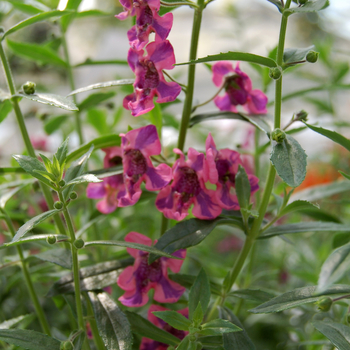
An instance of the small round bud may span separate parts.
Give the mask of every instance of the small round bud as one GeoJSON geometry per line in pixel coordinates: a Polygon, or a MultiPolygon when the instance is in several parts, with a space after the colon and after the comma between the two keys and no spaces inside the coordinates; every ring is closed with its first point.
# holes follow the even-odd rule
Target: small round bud
{"type": "Polygon", "coordinates": [[[24,84],[23,84],[22,88],[25,94],[30,95],[35,93],[35,89],[36,85],[34,82],[32,82],[29,81],[24,84]]]}
{"type": "Polygon", "coordinates": [[[72,342],[70,341],[63,341],[65,342],[61,342],[60,346],[60,350],[74,350],[74,346],[72,342]]]}
{"type": "Polygon", "coordinates": [[[60,180],[58,184],[59,184],[60,187],[64,187],[66,183],[65,180],[61,179],[63,180],[60,180]]]}
{"type": "Polygon", "coordinates": [[[74,247],[77,249],[81,249],[83,248],[85,244],[84,240],[80,239],[76,239],[73,243],[74,247]]]}
{"type": "Polygon", "coordinates": [[[300,5],[304,5],[309,1],[307,0],[300,0],[298,1],[300,5]]]}
{"type": "Polygon", "coordinates": [[[332,305],[333,301],[330,297],[321,297],[316,303],[317,306],[320,311],[325,312],[329,311],[332,305]]]}
{"type": "Polygon", "coordinates": [[[307,121],[308,113],[306,111],[302,110],[296,114],[296,119],[302,121],[307,121]]]}
{"type": "Polygon", "coordinates": [[[310,63],[314,63],[317,62],[319,55],[319,53],[314,51],[309,51],[306,56],[306,61],[310,63]]]}
{"type": "Polygon", "coordinates": [[[272,79],[277,80],[281,77],[282,73],[282,71],[280,67],[274,67],[269,70],[269,77],[272,79]]]}
{"type": "Polygon", "coordinates": [[[49,235],[51,236],[48,236],[46,240],[48,244],[52,245],[56,243],[57,242],[57,238],[53,235],[49,235]]]}
{"type": "Polygon", "coordinates": [[[282,130],[278,128],[276,128],[276,129],[272,131],[271,136],[272,140],[276,141],[277,143],[281,143],[285,140],[286,136],[286,133],[282,130]]]}
{"type": "Polygon", "coordinates": [[[63,203],[60,201],[56,201],[54,204],[54,208],[58,210],[62,209],[63,207],[63,203]]]}
{"type": "Polygon", "coordinates": [[[70,193],[69,197],[72,201],[73,200],[77,199],[78,196],[76,192],[74,191],[70,193]]]}

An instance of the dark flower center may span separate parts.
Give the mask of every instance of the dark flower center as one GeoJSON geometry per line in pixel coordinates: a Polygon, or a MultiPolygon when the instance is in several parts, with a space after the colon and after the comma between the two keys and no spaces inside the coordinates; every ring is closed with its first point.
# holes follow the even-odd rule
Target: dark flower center
{"type": "Polygon", "coordinates": [[[149,25],[152,24],[153,20],[153,15],[152,11],[148,5],[147,5],[142,9],[142,13],[139,18],[137,22],[137,26],[140,27],[142,27],[142,31],[146,31],[149,25]]]}
{"type": "Polygon", "coordinates": [[[218,172],[219,180],[220,182],[225,183],[226,181],[230,181],[234,186],[235,180],[235,174],[230,173],[230,165],[228,161],[224,159],[217,159],[216,162],[216,167],[218,172]]]}
{"type": "Polygon", "coordinates": [[[148,168],[146,159],[140,150],[136,149],[132,149],[125,152],[125,157],[127,161],[128,166],[127,167],[127,173],[126,171],[127,176],[132,177],[133,181],[136,182],[142,175],[146,173],[147,169],[148,168]]]}
{"type": "Polygon", "coordinates": [[[174,187],[175,191],[181,193],[181,199],[183,203],[185,203],[191,198],[198,195],[200,191],[200,185],[197,174],[192,168],[188,167],[181,167],[177,169],[181,173],[174,187]]]}
{"type": "Polygon", "coordinates": [[[117,156],[110,158],[108,161],[110,167],[117,166],[122,164],[122,157],[118,156],[117,156]]]}
{"type": "Polygon", "coordinates": [[[248,93],[245,89],[244,84],[244,80],[241,76],[237,75],[234,75],[227,77],[225,83],[225,90],[228,94],[230,101],[233,105],[242,105],[246,103],[247,101],[248,93]]]}
{"type": "Polygon", "coordinates": [[[136,283],[137,285],[137,289],[142,291],[151,282],[159,282],[162,277],[162,268],[160,259],[157,260],[150,265],[148,263],[148,257],[149,253],[142,252],[142,258],[140,264],[138,268],[135,272],[136,283]]]}

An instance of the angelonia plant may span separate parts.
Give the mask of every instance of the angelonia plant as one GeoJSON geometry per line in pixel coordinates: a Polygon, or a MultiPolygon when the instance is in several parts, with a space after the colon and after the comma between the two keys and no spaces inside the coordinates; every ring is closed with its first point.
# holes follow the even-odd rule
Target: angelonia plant
{"type": "Polygon", "coordinates": [[[342,197],[350,188],[350,175],[329,166],[323,173],[307,166],[307,155],[294,134],[307,129],[334,142],[339,168],[349,171],[350,140],[340,133],[341,122],[331,124],[338,132],[308,122],[308,105],[336,116],[333,100],[337,91],[350,89],[345,82],[349,69],[349,62],[332,60],[332,43],[311,41],[308,48],[285,48],[288,22],[305,15],[317,16],[330,6],[329,0],[258,0],[280,16],[280,29],[275,38],[275,47],[265,56],[232,50],[197,58],[203,12],[211,16],[210,0],[119,0],[117,15],[97,10],[80,11],[81,0],[55,1],[10,1],[0,1],[1,18],[6,25],[0,29],[0,55],[3,71],[0,94],[0,123],[13,117],[26,148],[0,166],[0,349],[58,350],[159,350],[350,349],[350,304],[348,199],[342,197]],[[68,38],[70,27],[79,17],[108,16],[123,33],[129,48],[125,60],[94,61],[89,59],[75,66],[71,64],[68,38]],[[17,57],[36,64],[57,67],[69,83],[70,95],[64,96],[46,92],[51,88],[32,81],[15,81],[17,57]],[[60,146],[52,153],[45,139],[32,139],[25,117],[25,101],[63,109],[65,115],[41,115],[43,130],[60,138],[60,146]],[[190,37],[188,62],[176,62],[176,53],[169,39],[174,20],[173,12],[179,7],[193,13],[192,31],[183,35],[190,37]],[[77,89],[74,72],[78,67],[111,64],[130,68],[125,79],[99,82],[77,89]],[[10,38],[41,22],[54,23],[57,34],[44,44],[15,41],[10,38]],[[224,119],[234,120],[241,133],[247,134],[245,143],[237,147],[234,140],[223,149],[221,139],[232,138],[224,128],[204,133],[198,125],[210,121],[219,127],[224,119]],[[206,83],[215,93],[208,101],[196,96],[196,66],[204,64],[212,76],[206,83]],[[282,108],[282,102],[302,96],[306,99],[290,116],[282,108]],[[196,146],[188,147],[187,130],[194,127],[202,137],[196,146]],[[163,143],[165,126],[176,128],[176,144],[163,143]],[[317,84],[307,89],[298,73],[302,66],[311,66],[306,78],[317,84]],[[299,82],[294,92],[286,94],[282,88],[292,77],[299,82]],[[318,91],[327,93],[327,101],[305,96],[318,91]],[[320,65],[328,78],[314,75],[312,65],[320,65]],[[11,26],[6,26],[13,14],[22,20],[11,26]],[[116,95],[116,91],[123,98],[101,107],[116,95]],[[172,109],[173,104],[183,111],[178,119],[172,109]],[[187,76],[180,74],[178,66],[185,66],[187,76]],[[77,96],[81,93],[89,94],[80,103],[77,96]],[[91,126],[99,136],[91,138],[91,126]],[[126,127],[131,117],[138,121],[126,127]],[[72,139],[79,143],[74,149],[72,139]]]}

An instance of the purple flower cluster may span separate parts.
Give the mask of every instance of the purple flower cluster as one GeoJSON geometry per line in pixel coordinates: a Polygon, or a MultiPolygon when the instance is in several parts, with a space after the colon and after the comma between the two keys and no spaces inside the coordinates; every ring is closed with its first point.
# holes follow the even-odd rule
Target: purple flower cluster
{"type": "Polygon", "coordinates": [[[163,69],[172,69],[175,62],[175,57],[172,45],[166,40],[173,24],[173,17],[172,13],[167,13],[162,17],[158,14],[160,7],[160,0],[119,0],[125,11],[115,16],[122,20],[130,16],[136,16],[136,23],[127,33],[131,48],[128,53],[128,61],[129,65],[136,76],[133,93],[125,97],[123,103],[124,108],[129,109],[132,115],[136,117],[146,113],[154,108],[153,96],[158,95],[156,102],[161,103],[174,101],[181,91],[181,87],[176,82],[167,82],[162,72],[163,69]],[[155,41],[149,44],[149,34],[155,32],[155,41]]]}

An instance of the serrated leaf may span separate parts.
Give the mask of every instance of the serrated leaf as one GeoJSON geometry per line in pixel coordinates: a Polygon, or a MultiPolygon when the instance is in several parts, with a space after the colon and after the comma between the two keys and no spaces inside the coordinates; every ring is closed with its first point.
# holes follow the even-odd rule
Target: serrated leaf
{"type": "Polygon", "coordinates": [[[143,251],[147,251],[147,252],[155,254],[158,256],[163,256],[169,258],[176,259],[180,259],[175,256],[173,256],[158,249],[154,247],[141,244],[123,241],[116,241],[108,240],[102,241],[92,241],[85,243],[85,247],[97,245],[117,246],[122,247],[126,247],[143,251]]]}
{"type": "Polygon", "coordinates": [[[249,53],[237,52],[229,52],[225,53],[222,53],[214,55],[210,55],[206,57],[197,59],[198,60],[193,60],[189,62],[175,64],[178,65],[184,65],[202,63],[217,61],[229,60],[238,61],[243,61],[247,62],[254,63],[272,68],[277,67],[277,63],[273,59],[249,53]]]}
{"type": "Polygon", "coordinates": [[[115,96],[116,95],[116,91],[111,91],[109,92],[103,92],[95,93],[90,95],[79,104],[79,110],[85,110],[95,106],[115,96]]]}
{"type": "Polygon", "coordinates": [[[107,293],[98,293],[88,292],[89,297],[93,307],[95,318],[100,335],[105,345],[108,350],[131,350],[133,341],[130,325],[127,318],[114,301],[109,297],[107,293]]]}
{"type": "Polygon", "coordinates": [[[55,131],[60,130],[61,125],[70,117],[67,115],[61,115],[59,116],[51,117],[44,121],[44,129],[47,134],[50,135],[55,132],[55,131]]]}
{"type": "Polygon", "coordinates": [[[313,222],[304,222],[292,224],[280,225],[275,227],[271,227],[265,231],[259,238],[262,239],[273,237],[279,235],[308,232],[349,232],[349,226],[343,224],[324,222],[319,222],[315,221],[313,222]]]}
{"type": "Polygon", "coordinates": [[[287,292],[276,297],[248,311],[254,313],[269,313],[278,312],[303,305],[307,303],[313,303],[317,301],[321,296],[329,296],[349,294],[350,292],[350,285],[335,285],[320,293],[316,294],[317,292],[317,286],[311,286],[299,288],[292,291],[287,292]]]}
{"type": "Polygon", "coordinates": [[[293,65],[293,63],[294,63],[305,60],[307,53],[315,48],[314,45],[313,45],[306,48],[289,48],[284,50],[283,57],[283,63],[289,66],[293,65]]]}
{"type": "Polygon", "coordinates": [[[116,86],[130,85],[134,84],[134,81],[136,80],[130,79],[124,79],[120,80],[116,80],[105,82],[98,83],[86,86],[87,87],[80,88],[73,91],[66,96],[69,96],[74,95],[80,93],[93,90],[95,89],[99,89],[104,88],[116,86]]]}
{"type": "Polygon", "coordinates": [[[294,7],[284,10],[283,14],[288,15],[290,15],[294,13],[300,13],[315,12],[323,9],[329,5],[329,0],[317,0],[315,1],[309,1],[304,5],[300,7],[294,7]]]}
{"type": "Polygon", "coordinates": [[[14,237],[13,238],[11,242],[12,243],[17,241],[30,231],[36,226],[45,220],[49,218],[59,212],[61,210],[53,209],[40,214],[31,219],[21,226],[14,237]]]}
{"type": "Polygon", "coordinates": [[[20,93],[14,96],[25,98],[42,104],[48,105],[66,110],[73,111],[78,111],[78,107],[70,100],[62,96],[54,94],[42,93],[37,93],[29,95],[20,93]]]}
{"type": "Polygon", "coordinates": [[[285,215],[289,214],[296,211],[301,211],[311,209],[319,209],[319,205],[315,205],[307,201],[303,200],[298,200],[296,201],[295,201],[286,206],[285,208],[280,211],[279,216],[281,217],[285,215]]]}
{"type": "Polygon", "coordinates": [[[0,324],[0,329],[9,329],[14,327],[22,323],[22,322],[28,324],[36,318],[35,314],[25,314],[27,315],[18,316],[18,317],[7,320],[1,323],[0,324]]]}
{"type": "Polygon", "coordinates": [[[85,183],[95,183],[102,182],[102,180],[98,179],[95,175],[89,174],[84,174],[68,182],[63,188],[73,185],[85,183]]]}
{"type": "Polygon", "coordinates": [[[16,329],[0,329],[0,340],[1,340],[10,344],[22,347],[22,348],[30,350],[60,350],[60,341],[57,340],[46,335],[45,334],[30,330],[16,329]]]}
{"type": "Polygon", "coordinates": [[[170,345],[175,346],[179,344],[180,340],[172,334],[165,331],[157,327],[147,320],[141,316],[137,314],[132,312],[126,311],[125,313],[130,323],[132,332],[136,333],[142,336],[170,345]]]}
{"type": "Polygon", "coordinates": [[[312,325],[321,333],[325,336],[340,350],[350,350],[350,328],[346,325],[337,323],[329,319],[323,320],[316,320],[312,321],[312,325]]]}
{"type": "Polygon", "coordinates": [[[202,335],[211,336],[219,335],[221,334],[242,331],[242,329],[227,320],[221,319],[216,319],[211,321],[210,321],[202,325],[202,329],[199,333],[202,335]]]}
{"type": "Polygon", "coordinates": [[[9,48],[17,55],[24,58],[32,61],[46,64],[50,64],[61,67],[66,68],[68,67],[65,61],[61,59],[55,51],[48,48],[42,45],[29,43],[23,43],[19,42],[11,41],[7,39],[6,41],[9,48]]]}
{"type": "Polygon", "coordinates": [[[5,100],[0,102],[0,123],[5,120],[5,119],[7,116],[12,110],[12,105],[10,101],[9,100],[5,100]]]}
{"type": "Polygon", "coordinates": [[[248,209],[249,207],[250,202],[251,188],[247,173],[246,172],[244,168],[240,165],[239,164],[238,170],[235,176],[235,183],[236,193],[241,210],[242,209],[248,209]]]}
{"type": "Polygon", "coordinates": [[[63,248],[58,248],[60,249],[52,249],[33,255],[37,258],[41,260],[53,263],[67,269],[71,270],[72,268],[72,258],[71,251],[63,248]]]}
{"type": "MultiPolygon", "coordinates": [[[[238,226],[243,230],[242,221],[238,219],[219,217],[213,220],[208,220],[190,219],[178,223],[163,234],[155,245],[155,248],[170,254],[178,250],[194,246],[198,244],[206,238],[214,229],[218,225],[226,224],[238,226]]],[[[158,256],[150,255],[149,262],[150,263],[156,260],[158,256]]]]}
{"type": "Polygon", "coordinates": [[[297,141],[289,135],[286,135],[286,139],[282,143],[278,143],[274,145],[271,155],[270,159],[277,172],[277,173],[286,184],[292,187],[296,187],[300,185],[305,178],[306,174],[306,165],[307,165],[305,152],[297,141]]]}
{"type": "Polygon", "coordinates": [[[199,302],[201,303],[202,310],[205,315],[205,313],[209,304],[211,294],[210,289],[209,281],[205,271],[201,269],[189,293],[189,319],[192,320],[194,311],[195,311],[199,302]]]}
{"type": "Polygon", "coordinates": [[[191,326],[191,322],[186,317],[179,313],[175,311],[154,311],[156,312],[152,312],[155,316],[161,319],[167,323],[174,328],[179,330],[188,331],[189,327],[191,326]]]}
{"type": "Polygon", "coordinates": [[[65,15],[70,13],[70,11],[66,11],[52,10],[53,11],[49,11],[41,13],[40,13],[32,17],[26,19],[18,23],[9,29],[3,34],[3,38],[15,32],[28,26],[48,19],[54,17],[61,17],[65,15]]]}
{"type": "Polygon", "coordinates": [[[25,243],[29,243],[42,240],[46,240],[48,237],[52,236],[56,237],[57,241],[64,241],[69,239],[69,237],[64,235],[56,234],[38,234],[36,235],[28,236],[14,242],[12,242],[6,243],[1,246],[0,245],[0,249],[2,248],[11,247],[17,245],[23,244],[25,243]]]}

